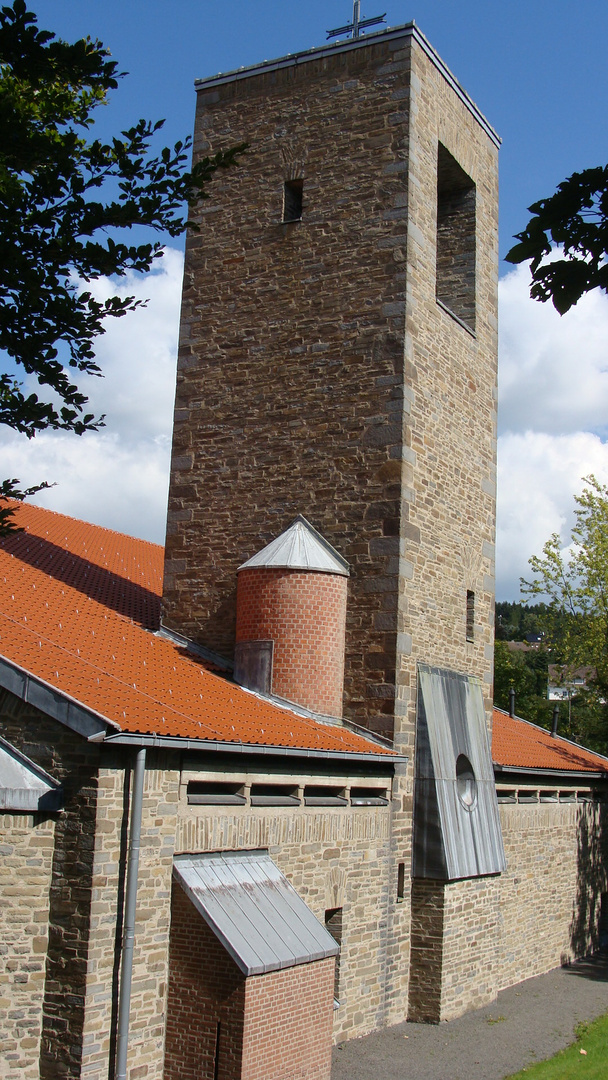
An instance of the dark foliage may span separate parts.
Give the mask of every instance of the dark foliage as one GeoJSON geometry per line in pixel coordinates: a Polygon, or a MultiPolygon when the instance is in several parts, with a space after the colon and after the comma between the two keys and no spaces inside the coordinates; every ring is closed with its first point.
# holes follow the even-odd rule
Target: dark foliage
{"type": "Polygon", "coordinates": [[[597,287],[608,292],[608,165],[588,169],[574,174],[559,184],[556,192],[548,198],[539,200],[528,208],[533,215],[525,229],[516,235],[517,242],[506,255],[507,261],[514,263],[530,262],[533,281],[530,292],[532,297],[543,302],[550,299],[561,315],[576,304],[583,294],[597,287]],[[563,247],[563,256],[545,262],[556,245],[563,247]]]}
{"type": "MultiPolygon", "coordinates": [[[[38,28],[35,15],[28,11],[23,0],[16,0],[0,10],[0,325],[0,349],[44,388],[44,393],[26,392],[12,374],[0,374],[0,422],[31,438],[44,429],[62,429],[81,434],[104,423],[87,410],[87,398],[75,381],[76,374],[100,375],[94,356],[94,343],[108,317],[119,317],[141,304],[132,297],[98,301],[83,284],[101,276],[123,276],[130,270],[146,272],[162,254],[162,241],[134,240],[131,230],[141,226],[163,236],[176,237],[186,229],[185,207],[206,196],[205,187],[217,169],[230,167],[245,148],[241,145],[202,160],[188,172],[189,139],[152,156],[151,143],[164,122],[140,121],[106,144],[89,136],[95,108],[103,104],[122,76],[100,42],[85,39],[69,44],[38,28]]],[[[14,482],[6,482],[0,494],[25,495],[14,482]]]]}

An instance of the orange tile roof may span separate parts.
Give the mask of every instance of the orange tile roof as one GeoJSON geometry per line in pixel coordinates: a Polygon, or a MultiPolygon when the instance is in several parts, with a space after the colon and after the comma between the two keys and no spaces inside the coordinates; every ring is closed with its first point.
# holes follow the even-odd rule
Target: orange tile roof
{"type": "Polygon", "coordinates": [[[576,772],[608,773],[608,759],[558,736],[552,736],[550,732],[518,717],[512,717],[502,710],[493,709],[492,755],[495,765],[513,769],[523,769],[554,770],[576,772]]]}
{"type": "Polygon", "coordinates": [[[163,566],[162,547],[27,504],[17,504],[16,521],[25,530],[0,539],[0,655],[93,710],[125,732],[263,746],[387,756],[393,752],[345,728],[308,719],[261,698],[214,674],[206,665],[175,644],[154,634],[159,627],[163,566]]]}

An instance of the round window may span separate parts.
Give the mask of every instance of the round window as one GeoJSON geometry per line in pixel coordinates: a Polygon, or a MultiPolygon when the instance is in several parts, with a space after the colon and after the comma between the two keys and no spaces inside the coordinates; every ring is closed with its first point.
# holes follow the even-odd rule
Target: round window
{"type": "Polygon", "coordinates": [[[457,792],[460,801],[464,808],[470,811],[476,806],[477,797],[477,784],[474,772],[470,761],[466,755],[460,754],[457,759],[456,765],[457,792]]]}

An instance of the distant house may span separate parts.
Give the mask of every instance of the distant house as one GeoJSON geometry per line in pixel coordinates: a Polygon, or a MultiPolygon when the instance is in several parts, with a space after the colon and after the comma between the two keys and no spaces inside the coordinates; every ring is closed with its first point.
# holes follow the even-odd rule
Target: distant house
{"type": "Polygon", "coordinates": [[[549,700],[560,701],[568,701],[578,693],[586,689],[589,683],[595,676],[595,669],[590,666],[582,666],[574,669],[555,664],[550,664],[548,670],[548,683],[547,696],[549,700]]]}

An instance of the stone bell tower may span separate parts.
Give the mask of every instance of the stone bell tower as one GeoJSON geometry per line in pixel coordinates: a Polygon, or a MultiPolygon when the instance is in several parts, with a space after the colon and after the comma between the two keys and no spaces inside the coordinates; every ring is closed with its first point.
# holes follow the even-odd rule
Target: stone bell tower
{"type": "Polygon", "coordinates": [[[230,660],[234,655],[237,569],[302,513],[349,565],[343,715],[394,740],[406,754],[414,736],[417,662],[478,676],[490,705],[494,564],[498,137],[413,23],[199,81],[194,149],[197,158],[245,140],[250,148],[237,167],[214,179],[187,244],[166,548],[164,624],[230,660]]]}

